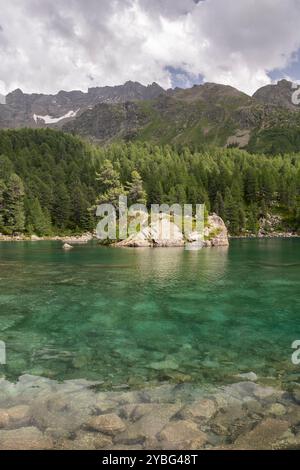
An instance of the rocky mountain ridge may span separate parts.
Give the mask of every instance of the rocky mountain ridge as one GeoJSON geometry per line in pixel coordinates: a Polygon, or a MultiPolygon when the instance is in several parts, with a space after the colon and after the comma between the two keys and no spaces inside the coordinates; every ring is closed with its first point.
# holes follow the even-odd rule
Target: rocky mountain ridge
{"type": "MultiPolygon", "coordinates": [[[[207,83],[188,89],[177,89],[169,91],[152,100],[137,101],[113,104],[102,103],[83,113],[63,127],[65,131],[84,136],[103,144],[118,140],[129,141],[133,140],[148,141],[159,144],[176,144],[193,145],[211,144],[219,146],[234,146],[253,150],[260,149],[268,153],[273,151],[274,136],[269,136],[269,132],[275,132],[279,152],[283,151],[287,141],[292,143],[292,147],[300,148],[298,138],[300,127],[300,113],[292,111],[286,106],[267,103],[265,104],[229,86],[207,83]]],[[[294,91],[291,86],[290,91],[290,99],[294,91]]]]}
{"type": "Polygon", "coordinates": [[[163,144],[205,145],[232,146],[268,153],[300,151],[300,106],[291,101],[296,89],[290,81],[282,80],[276,85],[269,85],[260,89],[251,97],[230,86],[208,83],[187,89],[179,89],[165,90],[155,83],[146,87],[136,82],[127,82],[123,85],[112,87],[100,87],[90,88],[87,93],[80,91],[60,91],[57,95],[25,94],[20,90],[16,90],[5,97],[6,104],[0,104],[0,128],[41,127],[61,128],[65,131],[84,136],[101,144],[105,144],[120,140],[130,141],[137,140],[163,144]]]}
{"type": "Polygon", "coordinates": [[[160,86],[154,83],[152,85],[144,86],[137,82],[132,82],[128,81],[124,85],[109,87],[111,86],[90,88],[86,93],[78,90],[66,92],[62,90],[55,95],[35,94],[27,94],[18,89],[8,94],[6,97],[0,98],[0,128],[41,127],[53,126],[59,127],[64,123],[100,103],[107,103],[111,104],[122,103],[128,101],[153,99],[166,92],[160,86]]]}

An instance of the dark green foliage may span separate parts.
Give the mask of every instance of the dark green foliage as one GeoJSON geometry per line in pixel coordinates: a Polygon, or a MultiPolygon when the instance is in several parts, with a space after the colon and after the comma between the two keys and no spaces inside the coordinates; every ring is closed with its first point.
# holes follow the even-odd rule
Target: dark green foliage
{"type": "Polygon", "coordinates": [[[171,204],[178,203],[206,204],[207,209],[215,212],[225,220],[232,235],[236,235],[249,232],[257,233],[259,229],[259,219],[269,214],[281,214],[284,207],[283,230],[296,230],[299,226],[300,178],[300,155],[273,156],[253,155],[238,149],[225,149],[217,148],[197,151],[184,146],[158,146],[146,143],[131,143],[125,144],[119,143],[99,150],[99,156],[102,161],[109,159],[114,163],[114,168],[120,168],[121,183],[125,184],[133,170],[137,169],[142,179],[147,195],[148,204],[165,203],[171,204]]]}
{"type": "Polygon", "coordinates": [[[87,211],[94,201],[97,188],[95,173],[99,166],[99,159],[96,155],[95,148],[79,139],[57,131],[23,129],[17,130],[0,131],[0,232],[9,234],[21,232],[34,233],[41,236],[74,231],[82,232],[93,229],[95,224],[92,214],[87,211]]]}
{"type": "Polygon", "coordinates": [[[130,205],[135,204],[141,204],[146,205],[147,203],[147,195],[143,187],[143,181],[139,173],[135,170],[131,172],[131,181],[127,182],[126,189],[127,194],[128,198],[128,201],[130,205]]]}
{"type": "Polygon", "coordinates": [[[58,131],[25,129],[16,131],[0,131],[0,233],[11,233],[25,232],[41,235],[81,232],[93,229],[97,224],[93,211],[87,210],[98,202],[117,202],[120,194],[128,193],[129,203],[147,201],[148,205],[159,203],[177,203],[206,204],[207,210],[216,212],[225,220],[232,234],[255,233],[259,230],[259,219],[268,214],[278,214],[282,216],[282,230],[300,230],[300,155],[274,155],[250,154],[235,148],[230,149],[214,148],[190,148],[184,145],[160,146],[147,143],[121,143],[103,147],[96,147],[76,137],[58,131]]]}

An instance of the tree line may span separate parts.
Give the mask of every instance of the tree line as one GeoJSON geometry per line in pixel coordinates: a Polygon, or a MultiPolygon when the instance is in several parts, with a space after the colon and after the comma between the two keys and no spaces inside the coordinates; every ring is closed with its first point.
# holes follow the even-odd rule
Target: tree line
{"type": "Polygon", "coordinates": [[[271,156],[251,154],[235,148],[230,149],[216,148],[199,149],[186,146],[161,146],[145,143],[119,143],[104,147],[98,147],[68,134],[48,129],[22,129],[0,131],[0,233],[9,234],[25,233],[43,236],[60,234],[77,233],[94,229],[96,224],[94,205],[103,202],[116,202],[120,194],[127,194],[130,203],[163,204],[196,204],[205,203],[208,211],[215,212],[223,218],[231,234],[257,233],[260,219],[268,214],[279,214],[282,221],[282,230],[300,230],[300,155],[295,154],[271,156]]]}

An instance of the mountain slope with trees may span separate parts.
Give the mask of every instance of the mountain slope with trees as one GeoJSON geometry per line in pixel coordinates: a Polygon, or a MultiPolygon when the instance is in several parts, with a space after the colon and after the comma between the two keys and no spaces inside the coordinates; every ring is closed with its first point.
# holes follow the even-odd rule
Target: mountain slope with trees
{"type": "Polygon", "coordinates": [[[271,156],[251,154],[238,149],[204,148],[194,149],[184,145],[168,145],[160,146],[142,142],[113,144],[107,147],[98,147],[60,131],[23,129],[16,131],[0,131],[0,233],[11,235],[19,233],[36,234],[42,236],[84,232],[95,228],[96,220],[92,208],[98,202],[117,201],[118,195],[127,192],[130,202],[165,203],[196,204],[205,203],[208,211],[215,212],[224,219],[232,235],[258,233],[261,219],[276,218],[278,231],[296,231],[300,229],[300,154],[271,156]]]}

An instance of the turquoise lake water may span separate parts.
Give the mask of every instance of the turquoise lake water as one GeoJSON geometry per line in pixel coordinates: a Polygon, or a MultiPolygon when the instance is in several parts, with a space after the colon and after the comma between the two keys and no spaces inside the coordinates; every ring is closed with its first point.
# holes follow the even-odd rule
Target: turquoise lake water
{"type": "Polygon", "coordinates": [[[292,342],[300,337],[300,240],[232,240],[230,248],[204,249],[196,253],[179,249],[126,249],[102,248],[93,243],[75,247],[73,251],[63,252],[61,242],[13,243],[0,243],[0,340],[5,341],[7,352],[7,366],[0,366],[0,374],[14,381],[24,373],[44,376],[60,380],[78,378],[103,381],[103,389],[125,384],[134,387],[149,383],[190,381],[199,384],[217,384],[231,382],[236,374],[254,371],[261,377],[288,384],[299,380],[300,367],[291,364],[292,342]]]}

